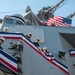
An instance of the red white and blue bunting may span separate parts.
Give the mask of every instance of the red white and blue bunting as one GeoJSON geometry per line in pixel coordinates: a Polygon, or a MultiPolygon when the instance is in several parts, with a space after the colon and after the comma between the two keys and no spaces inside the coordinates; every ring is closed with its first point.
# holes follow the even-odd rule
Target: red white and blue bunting
{"type": "Polygon", "coordinates": [[[18,16],[10,16],[6,15],[5,18],[16,19],[20,24],[25,25],[26,24],[25,20],[18,16]]]}
{"type": "Polygon", "coordinates": [[[75,56],[75,50],[69,50],[70,56],[75,56]]]}
{"type": "Polygon", "coordinates": [[[14,57],[10,55],[6,52],[2,50],[0,50],[0,63],[1,63],[11,70],[15,73],[18,74],[17,61],[14,57]]]}
{"type": "Polygon", "coordinates": [[[44,53],[41,49],[41,48],[35,46],[32,41],[28,40],[26,36],[21,33],[0,33],[0,36],[5,38],[8,39],[21,40],[28,45],[34,50],[40,54],[42,56],[48,61],[54,65],[61,70],[67,75],[69,75],[68,68],[68,67],[63,64],[55,59],[50,52],[50,55],[46,56],[48,55],[44,54],[44,53]]]}

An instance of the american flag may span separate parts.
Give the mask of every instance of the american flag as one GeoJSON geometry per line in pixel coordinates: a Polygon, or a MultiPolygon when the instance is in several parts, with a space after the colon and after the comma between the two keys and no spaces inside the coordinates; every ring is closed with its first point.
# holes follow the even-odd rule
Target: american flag
{"type": "Polygon", "coordinates": [[[56,16],[58,17],[51,18],[48,20],[47,25],[47,26],[51,26],[54,22],[55,26],[71,26],[71,24],[72,20],[67,18],[65,18],[61,16],[56,16]]]}

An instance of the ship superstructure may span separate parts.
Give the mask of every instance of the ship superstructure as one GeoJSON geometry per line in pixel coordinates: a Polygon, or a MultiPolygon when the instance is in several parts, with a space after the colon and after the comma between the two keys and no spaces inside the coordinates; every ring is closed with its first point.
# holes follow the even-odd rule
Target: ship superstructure
{"type": "MultiPolygon", "coordinates": [[[[75,75],[75,43],[75,27],[69,26],[48,26],[44,25],[42,20],[41,20],[31,11],[30,7],[27,8],[30,9],[25,12],[27,12],[24,17],[18,14],[11,15],[7,15],[4,17],[0,31],[0,37],[4,37],[5,39],[4,43],[2,45],[3,49],[4,50],[0,49],[0,74],[3,75],[59,75],[75,75]],[[39,42],[40,47],[37,47],[34,43],[34,42],[36,38],[39,38],[40,42],[40,44],[39,42]],[[30,39],[25,36],[29,33],[33,34],[32,35],[31,39],[30,39]],[[49,50],[48,51],[46,54],[42,49],[44,47],[45,47],[49,50]],[[3,31],[4,27],[8,27],[8,31],[6,32],[3,31]]],[[[61,0],[63,1],[65,0],[61,0]]]]}

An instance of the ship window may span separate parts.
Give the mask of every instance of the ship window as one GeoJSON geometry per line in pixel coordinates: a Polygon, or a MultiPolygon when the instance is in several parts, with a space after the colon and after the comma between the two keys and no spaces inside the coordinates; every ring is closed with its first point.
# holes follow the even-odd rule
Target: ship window
{"type": "Polygon", "coordinates": [[[17,25],[21,25],[21,23],[17,21],[16,22],[17,25]]]}
{"type": "Polygon", "coordinates": [[[15,20],[11,19],[5,19],[4,25],[5,24],[13,24],[13,21],[15,20]]]}

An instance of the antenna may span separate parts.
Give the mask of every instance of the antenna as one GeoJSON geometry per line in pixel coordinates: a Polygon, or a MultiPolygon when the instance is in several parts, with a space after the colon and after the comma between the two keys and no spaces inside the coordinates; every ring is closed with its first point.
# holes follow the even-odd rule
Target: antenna
{"type": "Polygon", "coordinates": [[[68,19],[69,17],[69,19],[74,17],[75,16],[75,12],[72,13],[67,16],[68,19]]]}

